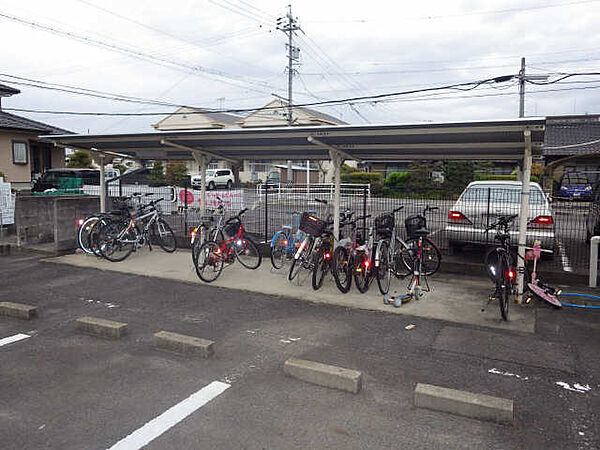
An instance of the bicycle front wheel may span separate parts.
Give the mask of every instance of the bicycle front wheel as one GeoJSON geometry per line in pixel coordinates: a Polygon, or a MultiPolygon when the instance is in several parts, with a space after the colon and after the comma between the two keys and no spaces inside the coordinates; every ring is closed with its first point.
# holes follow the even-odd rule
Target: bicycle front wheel
{"type": "Polygon", "coordinates": [[[244,236],[244,238],[237,240],[234,244],[235,253],[237,258],[242,265],[247,268],[252,270],[257,269],[260,265],[262,261],[262,257],[255,243],[250,239],[244,236]]]}
{"type": "Polygon", "coordinates": [[[168,224],[161,218],[156,221],[150,228],[150,239],[153,244],[158,244],[165,252],[171,253],[176,250],[176,242],[174,233],[168,224]]]}
{"type": "Polygon", "coordinates": [[[313,242],[312,237],[308,236],[302,241],[299,249],[297,251],[293,256],[292,262],[288,276],[288,280],[291,281],[297,276],[304,264],[304,262],[309,256],[312,249],[313,242]]]}
{"type": "Polygon", "coordinates": [[[350,261],[350,255],[349,251],[346,247],[340,246],[335,249],[333,257],[332,270],[336,285],[342,293],[347,293],[350,289],[352,281],[352,265],[350,261]]]}
{"type": "Polygon", "coordinates": [[[209,283],[217,279],[221,273],[223,268],[223,253],[221,248],[217,242],[213,241],[207,241],[200,246],[195,264],[196,273],[201,280],[209,283]]]}
{"type": "Polygon", "coordinates": [[[271,252],[270,257],[273,268],[277,269],[281,269],[285,264],[288,254],[289,239],[286,234],[282,231],[278,231],[272,241],[271,246],[271,252]]]}
{"type": "Polygon", "coordinates": [[[378,246],[376,254],[376,261],[378,262],[377,271],[377,281],[380,292],[383,296],[389,292],[391,280],[391,273],[392,269],[390,259],[389,245],[387,241],[381,241],[378,246]]]}
{"type": "Polygon", "coordinates": [[[112,262],[120,262],[127,258],[132,252],[135,239],[135,234],[131,231],[125,231],[126,223],[122,222],[108,222],[101,225],[97,235],[98,248],[104,258],[112,262]]]}

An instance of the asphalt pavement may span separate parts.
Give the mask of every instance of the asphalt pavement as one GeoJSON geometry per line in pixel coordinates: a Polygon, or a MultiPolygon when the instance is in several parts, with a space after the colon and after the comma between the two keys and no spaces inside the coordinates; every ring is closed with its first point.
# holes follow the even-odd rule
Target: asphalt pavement
{"type": "Polygon", "coordinates": [[[590,449],[599,447],[600,385],[600,315],[580,310],[553,310],[544,306],[537,308],[535,333],[521,333],[417,317],[290,300],[283,302],[272,296],[175,281],[40,262],[37,258],[18,255],[0,258],[0,300],[38,305],[40,316],[30,321],[0,317],[0,340],[21,333],[29,337],[0,347],[0,441],[3,449],[108,449],[138,430],[147,431],[149,422],[186,401],[196,401],[214,382],[230,386],[150,441],[146,449],[219,448],[385,448],[590,449]],[[514,399],[515,424],[501,425],[413,407],[412,397],[417,382],[514,399]],[[283,375],[282,362],[293,356],[359,370],[364,374],[364,390],[355,395],[309,384],[283,375]],[[152,348],[152,333],[164,330],[215,340],[215,357],[207,359],[180,356],[152,348]],[[108,340],[76,333],[74,320],[83,315],[128,322],[130,332],[120,340],[108,340]]]}

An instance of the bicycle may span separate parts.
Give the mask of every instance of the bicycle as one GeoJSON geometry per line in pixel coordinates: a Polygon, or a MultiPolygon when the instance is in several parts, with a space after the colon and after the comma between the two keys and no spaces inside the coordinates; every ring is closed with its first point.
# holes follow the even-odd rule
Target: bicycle
{"type": "Polygon", "coordinates": [[[252,270],[257,269],[260,265],[262,261],[262,257],[256,245],[251,239],[246,236],[244,227],[241,218],[248,208],[244,208],[235,216],[229,219],[221,226],[217,228],[217,233],[222,233],[226,237],[220,241],[210,240],[206,241],[201,245],[198,253],[198,257],[194,263],[197,275],[203,281],[209,283],[216,280],[220,275],[225,264],[229,265],[237,260],[245,267],[252,270]]]}
{"type": "Polygon", "coordinates": [[[403,254],[408,252],[408,245],[397,234],[397,230],[395,218],[395,214],[405,207],[401,206],[389,212],[385,213],[375,218],[375,232],[379,240],[376,246],[375,263],[378,287],[382,295],[388,294],[392,275],[399,278],[408,274],[411,267],[407,262],[408,258],[403,254]]]}
{"type": "Polygon", "coordinates": [[[441,264],[442,255],[439,247],[432,239],[428,237],[429,233],[424,236],[418,236],[416,232],[419,230],[428,230],[426,216],[428,212],[436,211],[440,207],[426,205],[421,214],[412,215],[405,219],[405,227],[407,239],[404,243],[409,251],[402,253],[404,264],[410,270],[409,275],[411,274],[414,266],[413,262],[411,258],[416,252],[417,248],[419,248],[423,258],[423,265],[422,270],[426,276],[430,276],[434,274],[438,271],[441,264]],[[421,246],[418,247],[420,241],[421,246]]]}
{"type": "Polygon", "coordinates": [[[357,217],[357,218],[348,223],[352,228],[351,237],[340,242],[334,252],[332,265],[334,278],[337,287],[343,293],[349,292],[353,278],[360,292],[365,293],[368,289],[374,269],[372,262],[373,253],[372,250],[372,228],[367,239],[358,232],[357,222],[371,217],[371,215],[357,217]]]}
{"type": "MultiPolygon", "coordinates": [[[[101,256],[100,252],[93,245],[95,239],[92,235],[95,224],[102,220],[112,220],[112,221],[120,219],[122,215],[127,215],[129,211],[127,201],[136,198],[141,201],[142,194],[136,192],[130,196],[121,198],[117,198],[112,201],[115,203],[115,209],[105,213],[96,213],[86,217],[85,219],[78,219],[78,244],[80,249],[86,254],[94,254],[97,256],[101,256]]],[[[152,193],[148,193],[143,196],[148,196],[153,195],[152,193]]]]}
{"type": "Polygon", "coordinates": [[[201,217],[201,223],[192,230],[190,238],[192,253],[192,260],[195,265],[201,245],[208,240],[214,240],[216,241],[224,239],[223,233],[218,231],[222,228],[225,212],[224,200],[217,196],[216,199],[218,203],[217,207],[213,210],[207,209],[205,215],[201,217]],[[216,217],[216,224],[212,224],[215,222],[216,217]]]}
{"type": "Polygon", "coordinates": [[[282,268],[288,260],[292,258],[296,250],[305,237],[305,233],[299,229],[299,220],[302,213],[297,211],[286,211],[286,214],[291,214],[292,218],[292,224],[282,226],[281,230],[278,230],[273,236],[270,243],[271,252],[270,253],[270,257],[273,268],[278,270],[282,268]],[[295,227],[296,231],[292,232],[295,227]]]}
{"type": "Polygon", "coordinates": [[[176,249],[176,243],[175,236],[171,228],[162,217],[155,205],[164,199],[161,198],[150,202],[139,209],[137,217],[131,215],[127,220],[98,222],[96,226],[100,226],[97,235],[97,247],[104,258],[112,262],[122,261],[140,246],[147,243],[150,251],[152,250],[152,242],[157,243],[165,251],[172,254],[176,249]]]}
{"type": "Polygon", "coordinates": [[[491,301],[498,300],[502,319],[508,321],[510,297],[515,294],[515,285],[514,287],[516,273],[515,266],[515,259],[510,250],[510,236],[509,229],[510,225],[518,215],[514,215],[500,216],[495,223],[486,228],[486,233],[493,229],[496,230],[495,240],[500,243],[497,247],[487,252],[484,262],[486,270],[489,276],[495,284],[495,291],[488,296],[488,302],[482,309],[483,312],[491,301]]]}
{"type": "MultiPolygon", "coordinates": [[[[330,270],[333,274],[332,265],[332,253],[335,243],[335,237],[333,231],[333,222],[328,221],[323,232],[316,243],[314,253],[312,264],[312,286],[315,291],[321,288],[325,277],[330,270]]],[[[340,220],[340,230],[338,238],[338,243],[342,238],[341,232],[343,228],[354,214],[347,208],[342,214],[340,220]]]]}
{"type": "MultiPolygon", "coordinates": [[[[427,263],[431,261],[429,257],[436,254],[434,250],[438,247],[428,248],[430,240],[427,236],[431,233],[426,227],[425,213],[430,210],[434,210],[438,208],[426,206],[423,215],[419,215],[410,217],[405,220],[408,234],[413,237],[408,242],[414,242],[414,245],[408,243],[408,253],[411,263],[411,279],[407,286],[407,293],[401,296],[393,297],[384,296],[383,300],[384,304],[393,304],[396,308],[412,299],[419,300],[423,296],[425,292],[430,292],[428,277],[435,266],[427,263]],[[417,224],[421,227],[416,228],[417,224]]],[[[435,269],[439,268],[439,259],[435,269]]]]}

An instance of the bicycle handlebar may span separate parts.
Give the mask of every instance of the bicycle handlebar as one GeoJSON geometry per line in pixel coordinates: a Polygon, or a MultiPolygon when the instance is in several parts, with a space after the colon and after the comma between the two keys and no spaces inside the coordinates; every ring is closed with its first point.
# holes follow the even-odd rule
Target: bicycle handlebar
{"type": "Polygon", "coordinates": [[[392,213],[396,213],[403,209],[404,209],[404,205],[401,206],[393,210],[392,213]]]}
{"type": "Polygon", "coordinates": [[[506,226],[510,223],[516,218],[518,217],[518,214],[512,214],[514,215],[510,215],[502,216],[498,217],[497,221],[486,228],[486,232],[499,226],[506,226]]]}
{"type": "Polygon", "coordinates": [[[313,200],[319,203],[326,204],[328,204],[328,201],[326,200],[316,198],[313,200]]]}

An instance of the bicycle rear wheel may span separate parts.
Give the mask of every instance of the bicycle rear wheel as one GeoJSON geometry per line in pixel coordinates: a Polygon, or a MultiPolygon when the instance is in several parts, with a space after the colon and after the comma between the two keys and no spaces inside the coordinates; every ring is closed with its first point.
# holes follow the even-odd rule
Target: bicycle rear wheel
{"type": "Polygon", "coordinates": [[[245,267],[252,270],[257,269],[260,265],[262,261],[262,257],[256,245],[252,240],[247,237],[243,237],[245,238],[240,239],[234,243],[234,247],[236,256],[240,263],[245,267]]]}
{"type": "Polygon", "coordinates": [[[79,228],[78,233],[78,243],[80,248],[84,253],[89,254],[93,254],[94,252],[92,247],[91,236],[91,232],[94,226],[100,219],[96,216],[92,216],[85,219],[85,220],[79,228]]]}
{"type": "Polygon", "coordinates": [[[376,261],[378,261],[377,272],[377,281],[380,292],[383,295],[387,294],[389,291],[391,280],[391,272],[392,270],[390,262],[390,258],[389,245],[387,241],[381,241],[378,246],[377,251],[376,257],[376,261]]]}
{"type": "MultiPolygon", "coordinates": [[[[438,271],[440,266],[442,257],[441,253],[429,238],[425,237],[422,240],[422,265],[423,275],[430,276],[438,271]]],[[[405,264],[412,270],[413,264],[412,259],[416,254],[419,238],[416,237],[408,240],[406,243],[409,250],[406,255],[410,255],[410,260],[405,260],[405,264]]]]}
{"type": "Polygon", "coordinates": [[[322,287],[323,281],[327,273],[330,269],[331,259],[331,252],[330,245],[329,241],[324,240],[319,250],[315,255],[314,260],[312,274],[312,286],[314,290],[318,290],[322,287]]]}
{"type": "Polygon", "coordinates": [[[501,280],[503,260],[503,252],[497,248],[495,248],[488,251],[485,256],[484,263],[486,271],[488,275],[492,281],[497,282],[501,280]]]}
{"type": "Polygon", "coordinates": [[[291,281],[297,276],[310,254],[312,250],[313,242],[313,237],[307,236],[302,242],[299,249],[297,251],[293,256],[292,262],[288,276],[288,280],[291,281]]]}
{"type": "Polygon", "coordinates": [[[363,293],[367,292],[369,288],[372,271],[368,257],[366,254],[360,254],[356,256],[355,264],[353,264],[354,280],[357,288],[359,292],[363,293]]]}
{"type": "Polygon", "coordinates": [[[513,271],[506,256],[504,255],[502,258],[500,279],[502,280],[501,283],[498,301],[502,318],[506,321],[508,320],[509,314],[510,297],[512,293],[512,277],[509,276],[509,271],[513,271]]]}
{"type": "Polygon", "coordinates": [[[340,246],[335,249],[333,257],[332,270],[336,285],[342,293],[347,293],[350,289],[352,281],[352,265],[350,259],[350,253],[346,247],[340,246]]]}
{"type": "Polygon", "coordinates": [[[170,227],[164,219],[160,218],[151,226],[150,230],[150,239],[153,244],[157,244],[165,251],[172,254],[176,249],[176,242],[174,233],[170,227]]]}
{"type": "Polygon", "coordinates": [[[207,241],[200,246],[195,264],[196,273],[201,280],[209,283],[217,279],[221,273],[223,268],[223,257],[221,249],[218,243],[214,241],[207,241]]]}

